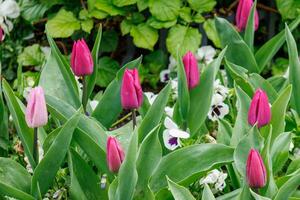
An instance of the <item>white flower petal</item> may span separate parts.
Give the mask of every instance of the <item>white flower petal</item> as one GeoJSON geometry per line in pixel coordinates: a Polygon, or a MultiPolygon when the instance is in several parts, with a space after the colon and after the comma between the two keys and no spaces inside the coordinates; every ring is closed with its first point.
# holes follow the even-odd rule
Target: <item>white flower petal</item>
{"type": "Polygon", "coordinates": [[[163,82],[167,82],[170,78],[170,70],[168,69],[164,70],[163,69],[160,73],[160,81],[163,82]]]}
{"type": "Polygon", "coordinates": [[[165,111],[168,116],[172,118],[173,117],[173,113],[174,109],[168,106],[166,108],[165,106],[165,111]]]}
{"type": "Polygon", "coordinates": [[[164,144],[166,148],[172,151],[179,147],[180,147],[180,142],[179,138],[173,137],[169,134],[169,130],[167,129],[165,130],[164,130],[163,134],[163,138],[164,144]]]}
{"type": "Polygon", "coordinates": [[[175,68],[177,64],[177,63],[176,59],[172,56],[169,57],[169,62],[168,69],[171,70],[175,68]]]}
{"type": "Polygon", "coordinates": [[[178,129],[178,127],[176,123],[172,121],[172,119],[168,117],[166,117],[164,121],[164,126],[168,129],[178,129]]]}
{"type": "Polygon", "coordinates": [[[6,16],[10,18],[17,18],[20,14],[20,9],[17,3],[15,2],[17,1],[11,0],[6,0],[0,4],[0,13],[2,16],[6,16]]]}
{"type": "Polygon", "coordinates": [[[199,60],[204,60],[205,63],[208,64],[212,61],[213,61],[213,59],[216,54],[216,50],[211,46],[204,46],[202,47],[197,50],[196,57],[199,60]]]}
{"type": "Polygon", "coordinates": [[[143,94],[145,94],[150,104],[152,105],[155,100],[156,99],[158,95],[153,94],[155,93],[150,92],[146,92],[143,94]]]}
{"type": "Polygon", "coordinates": [[[177,129],[169,129],[169,134],[174,137],[183,138],[185,139],[190,137],[190,134],[184,131],[177,129]]]}
{"type": "Polygon", "coordinates": [[[90,105],[93,111],[94,111],[97,106],[99,102],[100,101],[95,100],[91,100],[93,101],[90,101],[90,105]]]}

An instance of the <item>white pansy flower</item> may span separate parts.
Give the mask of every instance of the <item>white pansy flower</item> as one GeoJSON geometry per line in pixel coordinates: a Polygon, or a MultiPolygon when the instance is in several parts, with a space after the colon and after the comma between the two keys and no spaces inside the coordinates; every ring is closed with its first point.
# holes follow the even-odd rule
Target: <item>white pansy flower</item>
{"type": "Polygon", "coordinates": [[[13,26],[12,22],[8,19],[10,18],[11,19],[17,18],[20,14],[20,8],[15,0],[0,0],[0,25],[6,33],[10,32],[12,30],[13,26]]]}
{"type": "Polygon", "coordinates": [[[294,144],[292,140],[289,147],[289,151],[292,152],[294,148],[294,144]]]}
{"type": "Polygon", "coordinates": [[[221,95],[217,94],[215,94],[214,96],[213,94],[212,106],[211,104],[210,110],[208,114],[208,118],[213,121],[215,121],[219,119],[223,119],[229,112],[229,106],[223,102],[223,97],[221,95]]]}
{"type": "Polygon", "coordinates": [[[169,58],[169,62],[168,69],[172,70],[173,69],[176,67],[177,63],[176,59],[171,55],[169,58]]]}
{"type": "Polygon", "coordinates": [[[225,181],[227,177],[227,173],[223,173],[223,172],[216,169],[215,169],[208,173],[208,175],[200,179],[199,183],[202,185],[207,184],[212,185],[215,187],[211,189],[213,193],[217,193],[218,191],[222,191],[225,187],[226,186],[226,182],[225,181]]]}
{"type": "Polygon", "coordinates": [[[172,121],[169,117],[166,117],[164,121],[164,125],[166,128],[163,133],[163,139],[165,147],[170,150],[174,150],[182,145],[180,143],[180,138],[181,138],[185,139],[190,137],[189,133],[184,131],[180,130],[176,123],[172,121]]]}
{"type": "Polygon", "coordinates": [[[168,69],[164,70],[163,69],[160,73],[160,81],[164,83],[169,81],[170,79],[170,70],[168,69]]]}
{"type": "Polygon", "coordinates": [[[216,50],[211,46],[204,46],[200,48],[197,51],[196,55],[196,59],[199,61],[204,61],[204,63],[208,64],[212,62],[214,57],[216,54],[216,50]]]}
{"type": "Polygon", "coordinates": [[[95,110],[99,102],[100,101],[95,100],[91,100],[90,103],[90,105],[93,111],[95,110]]]}
{"type": "Polygon", "coordinates": [[[158,95],[156,95],[152,92],[146,92],[144,93],[148,100],[148,101],[150,104],[151,106],[153,104],[158,95]]]}
{"type": "Polygon", "coordinates": [[[171,87],[173,92],[172,95],[173,99],[177,99],[178,95],[178,82],[177,78],[172,80],[171,81],[171,87]]]}
{"type": "Polygon", "coordinates": [[[173,116],[174,108],[172,108],[168,106],[166,108],[165,106],[165,111],[168,116],[172,118],[173,116]]]}
{"type": "Polygon", "coordinates": [[[228,95],[229,90],[228,89],[228,88],[221,84],[220,80],[218,79],[214,81],[214,93],[217,94],[221,95],[223,99],[224,101],[228,95]]]}

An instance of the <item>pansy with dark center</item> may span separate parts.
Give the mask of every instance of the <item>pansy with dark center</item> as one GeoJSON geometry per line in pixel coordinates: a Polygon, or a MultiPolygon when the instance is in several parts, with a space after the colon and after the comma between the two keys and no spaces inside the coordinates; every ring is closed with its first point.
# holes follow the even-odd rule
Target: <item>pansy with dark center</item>
{"type": "Polygon", "coordinates": [[[179,138],[173,137],[169,139],[169,144],[172,145],[176,145],[177,147],[178,143],[178,139],[179,138]]]}

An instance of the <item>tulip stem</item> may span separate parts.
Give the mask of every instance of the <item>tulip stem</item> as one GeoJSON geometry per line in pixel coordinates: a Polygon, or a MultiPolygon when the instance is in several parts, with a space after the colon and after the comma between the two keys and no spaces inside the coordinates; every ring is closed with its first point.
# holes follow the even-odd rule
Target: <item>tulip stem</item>
{"type": "Polygon", "coordinates": [[[34,138],[33,145],[33,157],[37,165],[39,161],[38,148],[38,128],[34,128],[34,136],[33,140],[34,138]]]}
{"type": "Polygon", "coordinates": [[[132,113],[133,127],[133,131],[135,128],[137,123],[136,122],[136,110],[134,109],[132,109],[132,113]]]}
{"type": "Polygon", "coordinates": [[[82,96],[82,103],[85,115],[86,113],[87,115],[86,108],[88,99],[87,92],[87,87],[86,76],[82,76],[82,83],[83,87],[82,96]]]}

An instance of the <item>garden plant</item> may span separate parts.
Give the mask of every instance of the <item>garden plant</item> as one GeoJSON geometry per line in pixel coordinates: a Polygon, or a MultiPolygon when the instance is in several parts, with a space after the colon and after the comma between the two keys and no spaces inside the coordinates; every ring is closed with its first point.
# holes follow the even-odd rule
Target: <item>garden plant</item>
{"type": "Polygon", "coordinates": [[[300,42],[300,0],[235,0],[83,0],[79,1],[45,0],[0,0],[0,199],[42,200],[51,199],[98,200],[155,200],[295,200],[300,199],[300,62],[298,51],[300,42]]]}

